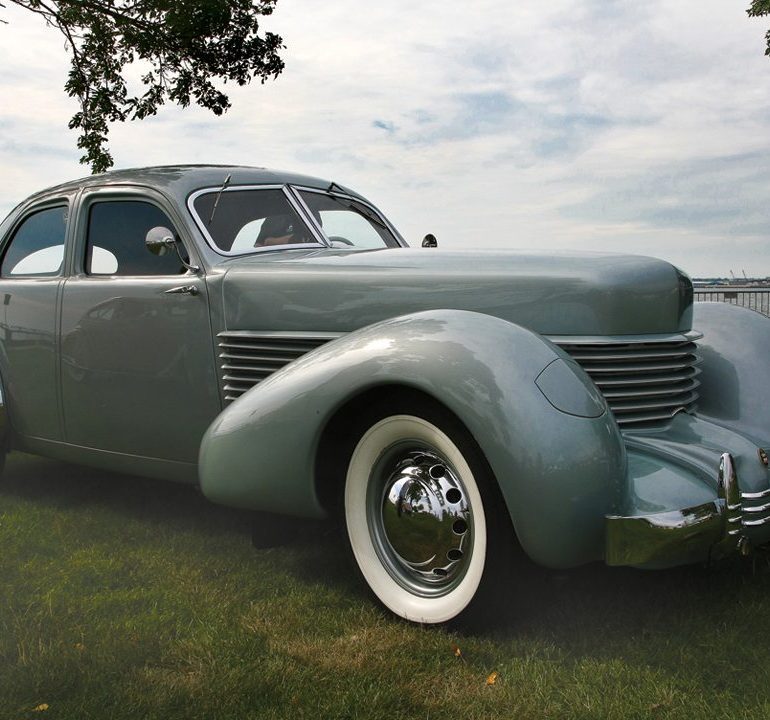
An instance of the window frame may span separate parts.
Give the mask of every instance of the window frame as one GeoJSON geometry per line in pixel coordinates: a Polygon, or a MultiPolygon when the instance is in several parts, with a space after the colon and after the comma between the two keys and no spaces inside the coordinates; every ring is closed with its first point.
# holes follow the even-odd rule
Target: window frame
{"type": "Polygon", "coordinates": [[[67,265],[67,253],[71,231],[73,205],[72,198],[68,196],[59,196],[57,197],[47,198],[22,210],[12,223],[3,238],[0,248],[0,281],[35,280],[53,280],[60,279],[66,275],[67,265]],[[29,218],[37,213],[58,208],[65,208],[65,223],[62,249],[62,259],[58,271],[54,273],[7,275],[1,275],[1,269],[7,254],[20,228],[29,218]]]}
{"type": "Polygon", "coordinates": [[[195,274],[187,268],[184,273],[132,274],[114,274],[100,273],[94,274],[86,272],[86,262],[91,208],[95,205],[107,202],[144,202],[155,207],[165,214],[171,222],[173,231],[189,257],[189,263],[194,266],[202,267],[195,244],[187,237],[184,224],[163,197],[147,188],[137,187],[98,187],[85,189],[79,199],[71,272],[72,276],[96,281],[103,280],[170,278],[181,278],[200,275],[203,271],[195,274]]]}

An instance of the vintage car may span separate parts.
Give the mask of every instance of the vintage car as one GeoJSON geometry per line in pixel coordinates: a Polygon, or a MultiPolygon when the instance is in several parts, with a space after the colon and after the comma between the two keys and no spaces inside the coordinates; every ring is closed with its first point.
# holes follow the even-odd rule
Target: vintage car
{"type": "Polygon", "coordinates": [[[622,255],[411,248],[375,206],[337,182],[247,167],[181,166],[110,172],[44,190],[18,205],[0,226],[0,369],[5,447],[102,468],[193,483],[212,501],[264,513],[316,519],[338,513],[363,578],[385,607],[411,621],[436,624],[479,609],[515,569],[514,558],[521,550],[535,562],[558,569],[604,559],[607,564],[659,568],[745,553],[770,539],[770,495],[766,447],[770,441],[770,321],[758,313],[718,303],[693,303],[692,281],[674,266],[655,259],[622,255]]]}

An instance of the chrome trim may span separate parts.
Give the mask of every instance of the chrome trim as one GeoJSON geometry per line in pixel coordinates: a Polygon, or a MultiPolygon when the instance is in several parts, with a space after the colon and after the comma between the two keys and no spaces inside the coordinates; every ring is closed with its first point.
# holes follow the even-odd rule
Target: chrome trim
{"type": "Polygon", "coordinates": [[[703,333],[693,330],[687,332],[658,335],[610,335],[546,335],[547,339],[551,342],[558,345],[564,344],[575,345],[612,345],[617,344],[652,343],[684,342],[697,341],[703,337],[703,333]]]}
{"type": "Polygon", "coordinates": [[[728,453],[722,453],[720,461],[717,479],[717,495],[724,505],[725,539],[721,542],[728,545],[732,542],[732,538],[739,538],[742,534],[741,496],[738,484],[738,480],[732,456],[728,453]]]}
{"type": "Polygon", "coordinates": [[[770,503],[758,506],[753,506],[743,507],[743,513],[757,513],[770,511],[770,503]]]}
{"type": "Polygon", "coordinates": [[[221,186],[203,188],[195,191],[187,197],[187,208],[210,248],[219,255],[226,257],[240,257],[265,252],[289,249],[325,248],[329,247],[324,238],[319,236],[315,223],[308,223],[305,209],[298,204],[294,195],[285,184],[267,184],[265,185],[233,185],[224,189],[223,193],[260,190],[281,190],[293,209],[298,215],[317,242],[313,243],[299,243],[256,248],[243,252],[233,252],[222,250],[210,235],[206,226],[195,209],[194,201],[202,195],[221,191],[221,186]]]}
{"type": "Polygon", "coordinates": [[[744,520],[742,498],[734,461],[730,453],[722,453],[716,480],[717,499],[691,508],[636,516],[606,515],[605,558],[608,565],[626,565],[664,567],[720,557],[739,551],[744,554],[750,549],[750,540],[742,533],[745,526],[763,524],[770,519],[744,520]]]}
{"type": "Polygon", "coordinates": [[[744,526],[753,527],[764,525],[770,523],[770,516],[767,517],[751,520],[742,519],[742,523],[744,526]]]}
{"type": "Polygon", "coordinates": [[[474,522],[470,498],[459,474],[447,460],[431,445],[417,440],[404,440],[384,450],[371,470],[367,492],[366,510],[370,536],[376,555],[392,579],[411,593],[421,597],[441,597],[451,592],[463,581],[473,554],[474,522]]]}
{"type": "Polygon", "coordinates": [[[690,508],[640,516],[606,516],[605,560],[608,565],[667,566],[696,561],[707,558],[709,548],[723,537],[724,527],[722,516],[723,509],[719,502],[715,501],[690,508]]]}
{"type": "Polygon", "coordinates": [[[165,295],[166,294],[185,294],[196,295],[200,292],[197,287],[193,285],[187,285],[185,286],[180,286],[176,287],[163,291],[165,295]]]}
{"type": "Polygon", "coordinates": [[[465,572],[470,555],[472,515],[463,484],[444,460],[433,452],[414,450],[395,460],[392,471],[385,481],[382,493],[380,515],[373,518],[372,531],[377,535],[378,545],[386,550],[389,568],[410,583],[433,588],[447,586],[465,572]]]}
{"type": "Polygon", "coordinates": [[[762,491],[754,492],[744,492],[741,494],[743,500],[762,499],[770,496],[770,488],[762,491]]]}

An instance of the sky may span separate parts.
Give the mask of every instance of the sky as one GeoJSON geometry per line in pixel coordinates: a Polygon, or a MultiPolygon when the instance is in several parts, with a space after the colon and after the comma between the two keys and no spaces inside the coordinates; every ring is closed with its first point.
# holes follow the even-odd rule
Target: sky
{"type": "MultiPolygon", "coordinates": [[[[155,118],[112,126],[110,146],[116,168],[185,163],[227,163],[262,166],[320,176],[353,187],[380,208],[414,246],[430,231],[445,248],[585,249],[651,255],[667,259],[695,277],[739,275],[770,277],[770,58],[763,55],[770,18],[749,19],[745,2],[702,1],[511,0],[390,0],[386,2],[281,0],[262,26],[284,36],[286,69],[275,82],[227,88],[234,107],[220,118],[198,108],[164,107],[155,118]]],[[[69,62],[62,37],[31,14],[12,6],[0,11],[0,88],[0,217],[38,189],[88,174],[67,123],[78,107],[63,91],[69,62]]]]}

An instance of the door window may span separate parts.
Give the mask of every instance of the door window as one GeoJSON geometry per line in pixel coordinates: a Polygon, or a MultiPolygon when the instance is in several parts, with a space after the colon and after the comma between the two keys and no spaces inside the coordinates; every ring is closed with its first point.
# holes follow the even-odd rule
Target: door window
{"type": "Polygon", "coordinates": [[[63,260],[67,217],[67,206],[61,206],[38,211],[27,217],[17,229],[3,258],[0,276],[5,277],[52,276],[60,274],[63,260]]]}
{"type": "MultiPolygon", "coordinates": [[[[159,207],[146,201],[103,201],[92,204],[89,213],[85,269],[88,275],[120,275],[127,276],[172,275],[186,272],[176,252],[172,251],[160,256],[151,253],[144,242],[149,229],[160,226],[166,228],[177,238],[173,225],[167,215],[159,207]]],[[[182,244],[178,246],[185,256],[182,244]]]]}

